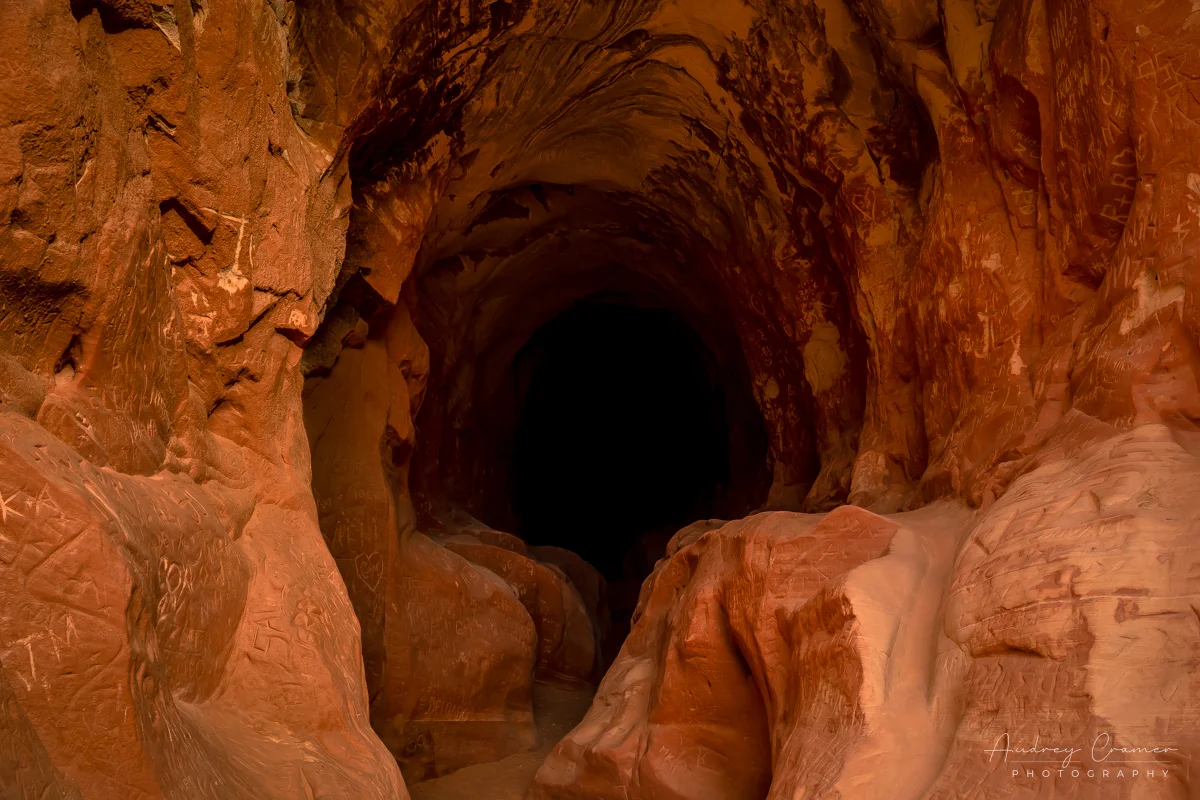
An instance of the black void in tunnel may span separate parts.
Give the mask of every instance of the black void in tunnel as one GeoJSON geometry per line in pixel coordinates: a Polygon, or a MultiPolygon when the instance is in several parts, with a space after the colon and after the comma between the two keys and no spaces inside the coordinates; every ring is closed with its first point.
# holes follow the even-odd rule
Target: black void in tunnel
{"type": "MultiPolygon", "coordinates": [[[[615,590],[626,584],[635,592],[675,530],[693,521],[713,517],[730,478],[730,433],[725,396],[717,363],[694,330],[679,316],[667,310],[593,298],[568,309],[539,329],[517,356],[514,366],[518,397],[518,425],[514,442],[511,496],[519,534],[532,544],[550,544],[571,549],[598,568],[615,590]]],[[[619,617],[624,603],[610,594],[619,617]]]]}

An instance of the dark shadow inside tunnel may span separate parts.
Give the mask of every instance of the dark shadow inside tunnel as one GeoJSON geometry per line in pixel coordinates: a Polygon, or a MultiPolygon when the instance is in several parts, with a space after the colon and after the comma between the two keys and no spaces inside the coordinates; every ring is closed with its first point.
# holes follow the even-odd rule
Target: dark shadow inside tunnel
{"type": "Polygon", "coordinates": [[[596,567],[608,580],[614,621],[628,620],[641,584],[675,532],[691,522],[730,512],[731,451],[735,428],[738,446],[766,452],[760,420],[737,420],[731,430],[726,375],[700,337],[680,316],[664,308],[645,307],[602,295],[577,304],[539,328],[513,362],[518,414],[510,476],[512,505],[518,533],[531,544],[555,545],[573,550],[596,567]]]}
{"type": "Polygon", "coordinates": [[[684,323],[668,311],[595,302],[573,308],[542,327],[519,355],[516,364],[520,413],[514,451],[512,499],[520,533],[531,543],[569,545],[611,579],[619,575],[622,559],[642,536],[658,528],[674,528],[713,513],[715,496],[729,479],[728,441],[723,402],[712,363],[706,363],[704,348],[684,323]]]}

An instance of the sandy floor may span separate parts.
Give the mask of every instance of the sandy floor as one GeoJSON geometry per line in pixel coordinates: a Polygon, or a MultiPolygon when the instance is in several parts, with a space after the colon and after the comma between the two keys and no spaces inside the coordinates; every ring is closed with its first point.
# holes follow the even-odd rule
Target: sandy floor
{"type": "Polygon", "coordinates": [[[523,800],[537,770],[550,751],[584,716],[594,693],[594,689],[574,690],[536,684],[534,695],[534,712],[543,747],[536,751],[514,755],[499,761],[471,766],[440,778],[413,784],[409,788],[413,800],[523,800]]]}

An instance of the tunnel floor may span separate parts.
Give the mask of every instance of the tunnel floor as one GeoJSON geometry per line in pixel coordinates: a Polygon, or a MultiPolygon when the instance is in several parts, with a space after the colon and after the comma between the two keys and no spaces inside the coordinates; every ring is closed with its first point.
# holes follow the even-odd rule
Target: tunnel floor
{"type": "Polygon", "coordinates": [[[473,765],[439,778],[412,784],[409,788],[412,800],[525,800],[536,773],[555,746],[583,719],[594,696],[592,688],[572,689],[535,682],[533,694],[533,707],[540,745],[537,750],[516,754],[500,760],[473,765]]]}

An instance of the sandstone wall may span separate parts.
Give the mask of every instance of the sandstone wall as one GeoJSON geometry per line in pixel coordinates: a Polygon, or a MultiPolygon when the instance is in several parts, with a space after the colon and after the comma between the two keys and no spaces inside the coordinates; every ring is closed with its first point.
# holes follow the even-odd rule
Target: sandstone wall
{"type": "Polygon", "coordinates": [[[739,503],[776,511],[681,537],[645,588],[641,615],[587,719],[546,762],[537,789],[546,797],[925,796],[1136,796],[1128,785],[1012,781],[980,752],[997,733],[1173,743],[1159,797],[1189,796],[1182,766],[1196,751],[1196,565],[1200,206],[1200,14],[1185,0],[919,0],[515,2],[254,2],[250,0],[21,0],[0,9],[0,630],[0,795],[79,797],[405,797],[400,770],[419,777],[534,746],[528,692],[535,670],[578,678],[587,660],[579,624],[594,577],[551,568],[469,516],[504,503],[497,397],[513,355],[533,330],[582,296],[615,289],[669,305],[692,322],[768,429],[769,464],[747,465],[739,503]],[[915,728],[927,744],[909,759],[899,755],[915,728]]]}
{"type": "Polygon", "coordinates": [[[4,407],[0,423],[0,588],[0,673],[6,699],[0,725],[0,792],[6,796],[122,797],[405,796],[399,771],[369,725],[358,625],[317,523],[300,399],[299,357],[334,283],[342,252],[349,196],[346,169],[295,125],[287,97],[287,23],[284,6],[218,0],[201,4],[19,2],[0,5],[4,33],[0,306],[4,407]]]}

